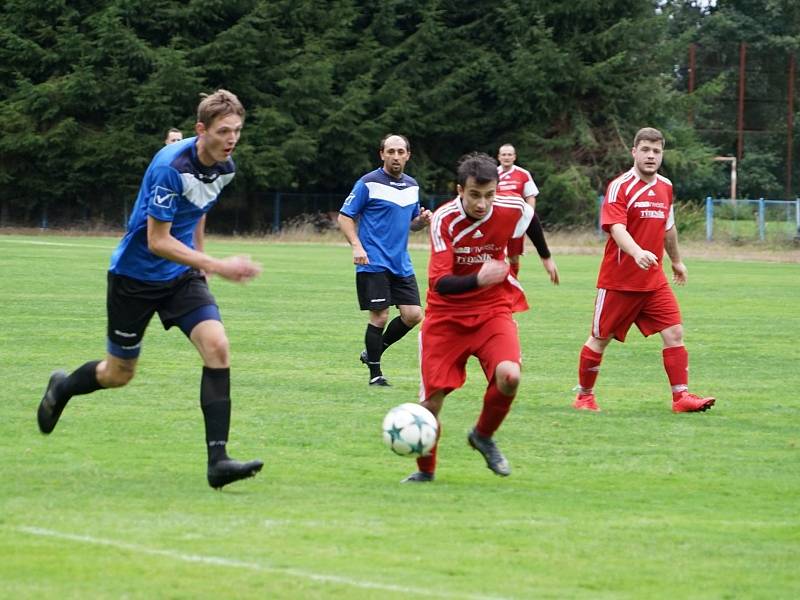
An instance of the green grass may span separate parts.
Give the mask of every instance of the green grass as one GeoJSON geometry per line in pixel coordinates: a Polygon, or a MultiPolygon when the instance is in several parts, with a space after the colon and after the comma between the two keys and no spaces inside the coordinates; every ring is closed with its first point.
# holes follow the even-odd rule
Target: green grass
{"type": "MultiPolygon", "coordinates": [[[[728,219],[714,219],[712,235],[715,240],[728,241],[743,241],[758,242],[760,234],[758,223],[755,219],[742,219],[738,220],[728,219]]],[[[765,241],[776,242],[791,242],[797,234],[797,228],[795,222],[783,221],[767,221],[764,232],[765,241]]],[[[705,231],[705,223],[702,230],[705,231]]]]}
{"type": "MultiPolygon", "coordinates": [[[[0,406],[0,543],[2,596],[12,598],[560,598],[791,598],[800,596],[797,562],[800,551],[800,380],[798,360],[800,265],[794,264],[689,260],[690,284],[676,290],[683,310],[693,391],[716,394],[718,403],[710,413],[672,415],[658,339],[643,339],[634,329],[626,343],[610,346],[596,390],[603,413],[578,413],[570,408],[579,350],[589,331],[598,256],[558,256],[563,285],[552,288],[535,259],[527,259],[521,275],[534,309],[518,317],[525,361],[522,386],[509,418],[496,436],[515,472],[506,480],[493,476],[464,440],[477,415],[485,383],[477,365],[471,362],[467,385],[446,400],[437,481],[427,486],[400,486],[399,480],[414,469],[414,462],[393,455],[381,444],[380,422],[390,406],[417,399],[416,335],[400,341],[383,359],[392,389],[369,390],[366,370],[358,362],[366,319],[357,309],[349,249],[341,246],[211,239],[208,248],[215,254],[247,253],[264,264],[265,275],[245,287],[213,280],[232,345],[233,420],[230,450],[238,459],[263,458],[267,467],[258,477],[214,493],[205,483],[202,416],[198,407],[200,360],[178,331],[163,332],[156,318],[147,333],[138,376],[128,387],[73,399],[51,437],[39,434],[34,413],[51,369],[72,368],[104,354],[105,272],[116,238],[0,235],[0,375],[4,384],[0,406]]],[[[412,255],[423,285],[427,253],[417,249],[412,255]]]]}

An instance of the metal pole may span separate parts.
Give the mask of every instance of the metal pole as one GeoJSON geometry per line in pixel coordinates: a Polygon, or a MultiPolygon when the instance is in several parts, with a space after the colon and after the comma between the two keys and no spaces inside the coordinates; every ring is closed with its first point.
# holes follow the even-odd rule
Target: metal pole
{"type": "Polygon", "coordinates": [[[795,58],[794,54],[790,54],[789,60],[788,75],[787,110],[787,147],[786,170],[786,186],[785,193],[788,199],[792,194],[792,170],[793,166],[792,159],[793,133],[793,111],[795,68],[795,58]]]}
{"type": "Polygon", "coordinates": [[[713,159],[720,162],[731,162],[730,183],[730,199],[735,201],[737,196],[737,160],[735,157],[727,156],[718,156],[713,159]]]}
{"type": "MultiPolygon", "coordinates": [[[[694,92],[695,82],[695,69],[696,47],[695,43],[690,43],[689,45],[688,92],[690,95],[694,92]]],[[[688,119],[690,125],[693,123],[693,109],[690,104],[688,119]]]]}
{"type": "Polygon", "coordinates": [[[796,234],[795,239],[800,241],[800,198],[796,198],[795,203],[796,227],[796,234]]]}
{"type": "Polygon", "coordinates": [[[281,205],[281,192],[275,192],[274,201],[273,221],[273,225],[272,229],[273,233],[277,233],[280,231],[281,205]]]}
{"type": "Polygon", "coordinates": [[[597,227],[598,237],[602,237],[603,230],[602,229],[602,203],[605,195],[598,195],[598,204],[597,202],[598,212],[597,227]]]}
{"type": "Polygon", "coordinates": [[[758,219],[759,237],[760,241],[765,241],[765,201],[763,197],[758,200],[758,219]]]}
{"type": "Polygon", "coordinates": [[[712,241],[713,233],[713,201],[710,195],[706,199],[706,237],[707,241],[712,241]]]}
{"type": "Polygon", "coordinates": [[[744,118],[745,84],[746,50],[747,46],[746,42],[740,42],[739,86],[738,106],[737,115],[737,153],[736,158],[741,161],[743,154],[743,140],[744,118]]]}

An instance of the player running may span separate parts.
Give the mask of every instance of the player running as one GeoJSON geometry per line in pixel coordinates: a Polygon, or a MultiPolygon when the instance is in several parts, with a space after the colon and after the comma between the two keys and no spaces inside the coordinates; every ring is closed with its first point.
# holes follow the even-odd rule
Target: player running
{"type": "Polygon", "coordinates": [[[231,413],[229,344],[216,302],[208,287],[206,275],[216,274],[225,279],[243,283],[257,276],[262,268],[245,257],[214,258],[203,252],[203,237],[206,213],[214,206],[221,191],[234,178],[235,166],[231,156],[241,134],[245,111],[235,94],[221,89],[204,97],[198,107],[196,128],[197,136],[165,146],[153,159],[145,174],[124,236],[113,253],[108,274],[107,303],[107,353],[104,360],[87,362],[69,375],[59,370],[52,374],[37,414],[39,428],[44,435],[52,432],[70,398],[102,389],[121,387],[130,382],[134,375],[145,331],[152,316],[157,312],[165,329],[177,325],[198,350],[203,362],[200,390],[200,404],[204,416],[208,459],[207,478],[210,487],[219,488],[232,482],[255,475],[263,466],[262,461],[239,462],[231,459],[226,452],[231,413]]]}
{"type": "MultiPolygon", "coordinates": [[[[498,179],[496,162],[484,153],[474,153],[462,158],[458,168],[458,197],[438,208],[434,214],[430,231],[431,253],[429,265],[429,285],[424,319],[420,334],[421,404],[438,417],[446,396],[465,383],[467,359],[473,355],[479,359],[488,383],[478,421],[467,437],[468,443],[482,454],[489,469],[501,476],[508,476],[511,470],[508,462],[493,440],[493,436],[507,415],[520,383],[521,351],[517,328],[511,312],[525,311],[529,307],[519,283],[509,275],[510,266],[506,261],[506,248],[510,240],[524,236],[534,210],[519,197],[495,197],[498,179]]],[[[436,465],[436,446],[430,455],[416,460],[419,470],[406,478],[404,482],[433,482],[436,465]]]]}

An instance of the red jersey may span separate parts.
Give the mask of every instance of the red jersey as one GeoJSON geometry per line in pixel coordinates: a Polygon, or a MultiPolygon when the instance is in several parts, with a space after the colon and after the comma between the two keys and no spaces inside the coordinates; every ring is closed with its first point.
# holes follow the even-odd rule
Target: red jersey
{"type": "Polygon", "coordinates": [[[530,196],[536,196],[540,193],[529,171],[515,165],[512,165],[508,171],[503,171],[502,167],[498,166],[498,177],[497,196],[503,196],[516,195],[524,199],[530,196]]]}
{"type": "Polygon", "coordinates": [[[494,201],[488,214],[480,220],[474,220],[465,213],[460,197],[441,205],[434,213],[430,227],[431,256],[429,262],[426,313],[476,315],[503,311],[520,312],[528,308],[522,288],[518,281],[510,274],[504,282],[491,286],[475,288],[463,293],[441,295],[435,291],[437,280],[446,275],[468,275],[477,273],[485,262],[493,259],[505,260],[508,241],[523,236],[533,216],[533,209],[519,197],[497,197],[494,201]]]}
{"type": "Polygon", "coordinates": [[[609,234],[597,282],[597,288],[624,291],[650,291],[667,284],[667,280],[662,266],[665,232],[674,226],[673,199],[673,188],[670,180],[658,174],[648,183],[639,178],[634,168],[613,180],[609,185],[601,208],[601,226],[607,233],[613,224],[622,224],[640,247],[658,256],[659,264],[646,270],[637,266],[633,258],[621,250],[609,234]]]}

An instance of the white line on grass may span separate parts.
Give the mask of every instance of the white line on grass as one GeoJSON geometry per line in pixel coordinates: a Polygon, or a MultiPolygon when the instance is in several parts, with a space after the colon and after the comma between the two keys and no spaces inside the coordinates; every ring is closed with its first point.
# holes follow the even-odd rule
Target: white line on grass
{"type": "Polygon", "coordinates": [[[43,528],[28,526],[18,526],[17,531],[35,536],[53,538],[113,548],[146,555],[165,557],[180,561],[251,570],[261,572],[276,573],[317,582],[334,584],[365,589],[374,589],[410,595],[439,598],[464,598],[478,600],[505,600],[501,597],[446,592],[420,588],[355,579],[334,575],[321,574],[298,569],[274,567],[258,563],[220,557],[185,553],[177,550],[152,548],[122,541],[94,537],[89,535],[73,534],[43,528]]]}
{"type": "Polygon", "coordinates": [[[0,238],[0,242],[11,243],[34,245],[51,246],[78,247],[99,249],[102,250],[107,251],[112,247],[108,246],[100,246],[92,244],[84,244],[61,242],[49,242],[30,240],[24,240],[6,239],[0,238]]]}

